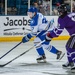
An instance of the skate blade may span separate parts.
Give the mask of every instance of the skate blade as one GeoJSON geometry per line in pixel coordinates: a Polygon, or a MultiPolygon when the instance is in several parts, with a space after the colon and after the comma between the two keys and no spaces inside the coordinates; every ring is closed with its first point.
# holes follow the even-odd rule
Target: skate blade
{"type": "Polygon", "coordinates": [[[72,73],[75,73],[75,70],[71,70],[72,73]]]}
{"type": "Polygon", "coordinates": [[[67,72],[71,73],[75,73],[75,70],[67,69],[67,72]]]}
{"type": "Polygon", "coordinates": [[[37,63],[46,63],[47,62],[45,58],[44,60],[37,60],[37,63]]]}
{"type": "Polygon", "coordinates": [[[59,59],[60,60],[64,57],[65,53],[62,53],[59,59]]]}
{"type": "Polygon", "coordinates": [[[62,66],[63,69],[67,69],[69,70],[73,67],[64,67],[62,66]]]}

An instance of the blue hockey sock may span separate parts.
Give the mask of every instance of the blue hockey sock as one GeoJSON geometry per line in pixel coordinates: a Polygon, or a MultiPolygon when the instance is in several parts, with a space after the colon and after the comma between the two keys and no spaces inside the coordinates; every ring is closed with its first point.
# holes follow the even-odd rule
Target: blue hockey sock
{"type": "Polygon", "coordinates": [[[52,46],[51,50],[49,51],[55,54],[57,54],[58,50],[54,47],[52,46]]]}
{"type": "Polygon", "coordinates": [[[41,47],[36,49],[39,55],[44,55],[45,54],[43,48],[41,47]]]}

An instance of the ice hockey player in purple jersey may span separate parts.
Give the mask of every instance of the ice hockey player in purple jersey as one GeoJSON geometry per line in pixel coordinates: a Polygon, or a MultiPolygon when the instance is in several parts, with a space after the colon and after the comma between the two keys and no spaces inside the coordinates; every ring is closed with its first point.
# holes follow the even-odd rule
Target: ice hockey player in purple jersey
{"type": "MultiPolygon", "coordinates": [[[[45,39],[46,33],[50,27],[51,23],[53,23],[53,19],[52,22],[51,20],[49,24],[48,22],[44,16],[40,13],[37,12],[37,8],[33,7],[32,6],[29,10],[28,8],[28,15],[31,19],[30,25],[31,29],[31,33],[29,33],[25,36],[23,37],[22,41],[23,43],[28,42],[33,36],[37,36],[36,37],[34,40],[34,46],[35,46],[39,43],[45,39]]],[[[57,59],[61,59],[61,57],[65,54],[61,53],[63,52],[56,49],[56,48],[50,45],[50,42],[44,42],[44,43],[37,47],[36,48],[37,53],[38,51],[39,57],[40,58],[35,59],[38,61],[36,62],[46,61],[46,58],[45,53],[43,49],[49,50],[48,51],[53,53],[57,55],[57,59]]]]}
{"type": "Polygon", "coordinates": [[[53,39],[51,38],[57,37],[63,32],[64,28],[67,30],[70,36],[70,37],[66,45],[67,54],[68,62],[62,65],[64,67],[71,67],[71,71],[73,72],[74,71],[75,73],[75,13],[68,13],[67,10],[68,10],[65,4],[61,4],[63,5],[58,6],[58,11],[60,15],[58,19],[58,25],[55,29],[54,27],[54,30],[50,32],[50,30],[46,35],[46,39],[47,41],[53,39]]]}

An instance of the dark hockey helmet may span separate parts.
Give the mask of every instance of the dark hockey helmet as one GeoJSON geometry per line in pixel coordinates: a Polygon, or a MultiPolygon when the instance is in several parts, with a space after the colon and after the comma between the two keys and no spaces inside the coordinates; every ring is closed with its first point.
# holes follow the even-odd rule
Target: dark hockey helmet
{"type": "Polygon", "coordinates": [[[58,12],[61,13],[59,12],[63,13],[67,13],[67,9],[66,4],[62,4],[58,6],[58,12]]]}

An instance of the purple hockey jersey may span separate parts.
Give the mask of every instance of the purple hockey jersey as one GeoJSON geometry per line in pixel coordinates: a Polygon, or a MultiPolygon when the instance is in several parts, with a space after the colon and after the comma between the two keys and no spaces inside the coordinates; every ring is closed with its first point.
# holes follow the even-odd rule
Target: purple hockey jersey
{"type": "Polygon", "coordinates": [[[74,34],[75,34],[75,13],[71,13],[67,15],[63,18],[60,18],[59,16],[58,20],[58,24],[57,28],[53,29],[54,30],[50,33],[51,37],[55,37],[59,36],[62,32],[64,28],[67,30],[70,36],[74,34]]]}

